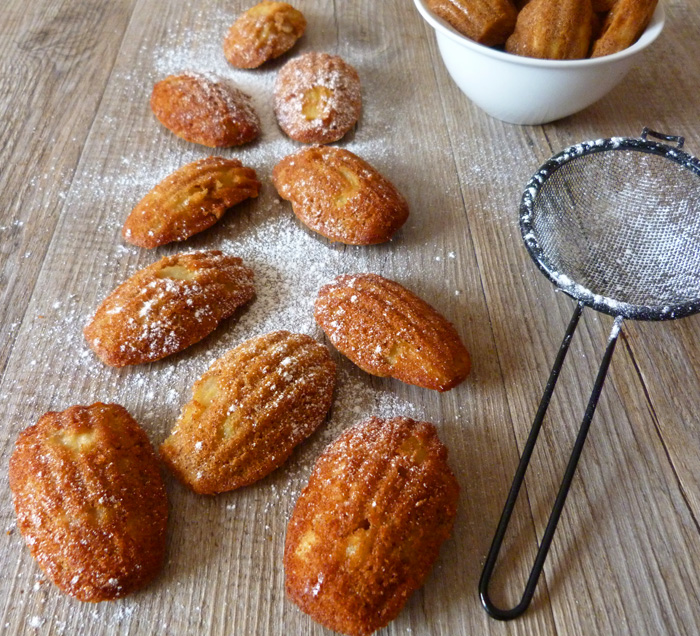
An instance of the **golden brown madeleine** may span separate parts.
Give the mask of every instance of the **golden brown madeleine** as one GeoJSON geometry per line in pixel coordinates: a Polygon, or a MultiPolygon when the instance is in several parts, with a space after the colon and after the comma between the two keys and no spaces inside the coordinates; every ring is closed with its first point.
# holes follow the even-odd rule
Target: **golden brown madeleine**
{"type": "Polygon", "coordinates": [[[657,6],[657,0],[617,0],[604,22],[601,36],[594,42],[591,57],[598,57],[615,53],[629,47],[637,41],[648,25],[657,6]]]}
{"type": "Polygon", "coordinates": [[[167,499],[156,456],[145,433],[122,406],[97,403],[90,406],[73,406],[61,412],[48,412],[20,434],[10,461],[9,478],[19,528],[33,556],[46,574],[62,591],[83,601],[97,602],[122,597],[150,581],[160,571],[165,551],[167,510],[167,499]]]}
{"type": "Polygon", "coordinates": [[[366,372],[380,377],[389,376],[410,384],[440,391],[449,390],[464,380],[470,371],[470,358],[453,325],[427,303],[400,284],[372,273],[338,276],[333,282],[320,289],[315,304],[315,319],[336,348],[366,372]]]}
{"type": "Polygon", "coordinates": [[[431,11],[446,21],[458,31],[472,40],[487,46],[497,46],[502,45],[513,31],[516,21],[517,11],[511,0],[426,0],[426,4],[431,11]]]}
{"type": "Polygon", "coordinates": [[[195,161],[180,168],[155,186],[135,207],[126,220],[122,230],[123,238],[130,243],[147,248],[152,248],[175,241],[181,241],[214,225],[229,208],[250,197],[257,197],[261,186],[254,169],[243,166],[239,160],[213,156],[195,161]]]}
{"type": "Polygon", "coordinates": [[[226,147],[240,145],[251,141],[260,135],[260,123],[248,96],[235,87],[226,84],[216,77],[194,73],[185,73],[180,75],[171,75],[155,84],[150,100],[152,111],[160,122],[173,133],[188,141],[210,147],[226,147]]]}
{"type": "Polygon", "coordinates": [[[585,58],[590,50],[593,21],[593,14],[591,0],[532,0],[519,12],[515,30],[506,43],[506,51],[518,55],[535,58],[564,60],[585,58]]]}
{"type": "Polygon", "coordinates": [[[291,49],[304,33],[307,24],[303,14],[288,3],[264,0],[243,13],[232,25],[224,41],[224,53],[227,60],[234,66],[240,68],[255,68],[272,59],[278,57],[291,49]]]}
{"type": "Polygon", "coordinates": [[[102,303],[83,331],[88,344],[105,364],[116,367],[151,362],[182,350],[204,338],[215,329],[217,325],[254,297],[253,272],[238,258],[214,250],[201,252],[168,256],[137,272],[113,291],[102,303]]]}
{"type": "Polygon", "coordinates": [[[401,417],[385,420],[374,417],[345,431],[319,458],[307,485],[299,497],[287,529],[284,560],[287,593],[301,609],[326,627],[353,636],[366,636],[386,625],[398,615],[411,593],[422,585],[438,555],[441,544],[449,537],[455,519],[459,487],[447,463],[447,450],[440,441],[432,424],[401,417]]]}
{"type": "Polygon", "coordinates": [[[278,331],[245,341],[214,362],[208,370],[194,385],[192,399],[184,408],[171,434],[160,447],[161,456],[178,478],[195,492],[202,494],[214,494],[235,489],[257,481],[283,464],[296,446],[315,431],[325,418],[331,406],[335,381],[335,365],[327,348],[307,335],[278,331]]]}
{"type": "Polygon", "coordinates": [[[312,52],[290,60],[280,70],[275,83],[274,106],[279,125],[288,136],[295,140],[306,143],[327,143],[339,140],[354,126],[360,115],[362,106],[360,80],[355,69],[338,56],[312,52]]]}
{"type": "Polygon", "coordinates": [[[304,149],[281,160],[273,169],[273,182],[280,196],[292,203],[293,211],[302,223],[330,240],[355,245],[367,245],[388,241],[409,217],[408,204],[394,186],[369,164],[353,153],[341,148],[319,146],[304,149]]]}

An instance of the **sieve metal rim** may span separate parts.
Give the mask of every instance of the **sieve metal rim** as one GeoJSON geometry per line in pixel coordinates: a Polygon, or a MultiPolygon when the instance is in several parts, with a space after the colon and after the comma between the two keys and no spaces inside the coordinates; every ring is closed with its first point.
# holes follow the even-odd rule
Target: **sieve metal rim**
{"type": "Polygon", "coordinates": [[[614,137],[581,142],[566,148],[553,156],[538,169],[528,182],[523,192],[520,207],[520,228],[525,247],[538,268],[558,289],[587,306],[606,314],[634,320],[660,321],[681,318],[700,312],[700,298],[674,305],[654,306],[634,305],[609,297],[596,294],[557,270],[548,259],[538,242],[533,226],[533,207],[543,185],[562,166],[579,157],[600,152],[629,150],[658,155],[676,163],[692,172],[700,179],[700,160],[681,149],[683,142],[683,137],[663,136],[664,139],[677,141],[677,146],[647,140],[647,134],[661,135],[645,128],[640,137],[614,137]]]}

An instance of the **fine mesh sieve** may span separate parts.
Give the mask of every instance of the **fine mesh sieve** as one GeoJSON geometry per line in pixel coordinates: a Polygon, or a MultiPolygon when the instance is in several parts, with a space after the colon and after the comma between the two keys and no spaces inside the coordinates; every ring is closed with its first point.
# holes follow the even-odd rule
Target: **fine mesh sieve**
{"type": "Polygon", "coordinates": [[[639,138],[612,138],[580,143],[557,154],[542,166],[525,187],[520,206],[520,224],[525,245],[538,267],[559,289],[578,301],[546,386],[507,499],[478,585],[483,607],[494,618],[507,621],[522,614],[530,604],[558,523],[606,376],[623,320],[669,320],[700,312],[700,160],[682,151],[684,138],[660,134],[645,128],[639,138]],[[508,611],[495,606],[488,596],[488,585],[554,388],[582,311],[586,306],[616,317],[583,420],[521,601],[508,611]],[[677,145],[673,146],[648,140],[648,135],[677,145]]]}

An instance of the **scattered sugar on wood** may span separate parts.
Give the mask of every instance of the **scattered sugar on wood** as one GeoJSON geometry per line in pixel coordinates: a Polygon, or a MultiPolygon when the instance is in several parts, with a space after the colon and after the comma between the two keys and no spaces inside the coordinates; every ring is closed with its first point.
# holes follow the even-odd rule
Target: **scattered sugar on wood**
{"type": "MultiPolygon", "coordinates": [[[[76,174],[45,175],[34,179],[33,187],[39,190],[63,183],[61,198],[66,206],[58,232],[81,228],[75,248],[89,254],[75,275],[70,296],[52,295],[50,284],[43,298],[34,298],[27,319],[10,327],[17,340],[15,359],[22,359],[22,381],[13,378],[11,367],[5,379],[3,401],[12,410],[32,414],[31,421],[13,423],[10,438],[45,412],[97,401],[121,403],[138,419],[156,445],[167,436],[183,405],[191,398],[191,384],[224,352],[248,338],[280,328],[303,333],[325,341],[313,318],[313,302],[319,288],[340,274],[369,270],[369,253],[390,255],[392,246],[361,249],[334,245],[304,230],[268,181],[275,163],[300,148],[279,130],[273,108],[274,81],[280,63],[252,72],[232,68],[223,57],[218,31],[202,29],[197,32],[171,30],[164,45],[154,51],[147,43],[131,67],[117,66],[110,87],[112,99],[127,106],[139,101],[146,110],[152,84],[167,75],[189,71],[216,74],[249,95],[264,132],[259,140],[229,153],[256,170],[264,184],[260,197],[246,207],[247,222],[242,232],[236,223],[234,210],[202,238],[149,253],[121,242],[120,230],[129,211],[154,185],[183,165],[211,153],[207,148],[166,143],[154,151],[136,136],[124,142],[125,154],[106,165],[81,164],[76,174]],[[104,273],[119,271],[123,279],[168,252],[219,249],[241,258],[255,271],[257,299],[205,340],[180,354],[153,364],[114,370],[101,365],[82,338],[82,327],[100,302],[114,287],[104,273]],[[85,298],[95,298],[94,307],[86,311],[85,298]],[[83,248],[87,237],[94,237],[89,249],[83,248]]],[[[225,545],[241,530],[240,520],[266,531],[264,549],[274,551],[280,564],[286,520],[320,453],[346,428],[372,415],[386,418],[402,415],[425,420],[422,405],[408,403],[393,392],[395,381],[371,378],[333,350],[339,369],[338,385],[331,413],[319,430],[295,451],[288,463],[254,486],[213,498],[195,498],[169,479],[168,489],[174,516],[187,506],[187,516],[201,514],[215,530],[216,540],[225,545]]],[[[48,584],[25,595],[28,600],[37,595],[51,594],[56,608],[51,624],[27,604],[28,626],[61,634],[72,633],[77,625],[87,632],[102,628],[125,633],[138,627],[139,614],[150,616],[146,595],[161,586],[192,589],[187,578],[201,575],[204,570],[188,566],[188,555],[172,550],[163,574],[144,594],[91,608],[62,597],[48,584]]],[[[385,80],[358,69],[366,98],[362,119],[363,135],[345,140],[342,145],[371,163],[401,189],[412,178],[403,168],[412,145],[408,139],[398,151],[394,126],[385,118],[391,97],[376,84],[385,80]]],[[[108,136],[121,125],[120,109],[104,104],[90,134],[108,136]]],[[[18,532],[4,538],[27,568],[35,568],[18,532]]],[[[228,11],[201,13],[197,22],[202,25],[228,24],[233,18],[228,11]]],[[[0,228],[1,236],[22,230],[23,220],[14,220],[0,228]]],[[[174,522],[170,530],[181,540],[186,529],[174,522]]],[[[205,601],[206,590],[198,590],[192,601],[205,601]]],[[[154,147],[169,135],[154,136],[154,147]]],[[[155,119],[143,125],[159,127],[155,119]]],[[[353,55],[343,55],[353,65],[353,55]]]]}

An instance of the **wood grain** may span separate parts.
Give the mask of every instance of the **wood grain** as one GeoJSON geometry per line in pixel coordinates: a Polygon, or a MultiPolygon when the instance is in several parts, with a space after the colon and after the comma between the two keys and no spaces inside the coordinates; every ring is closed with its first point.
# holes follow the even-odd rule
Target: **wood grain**
{"type": "MultiPolygon", "coordinates": [[[[287,519],[320,451],[345,427],[372,414],[416,416],[436,423],[462,491],[457,523],[430,577],[384,634],[493,635],[700,634],[700,332],[698,316],[669,323],[626,323],[573,487],[531,609],[511,624],[493,621],[481,610],[476,583],[545,382],[574,305],[539,274],[521,244],[517,210],[524,182],[552,153],[584,139],[639,134],[643,126],[685,135],[690,153],[700,152],[700,65],[700,6],[692,0],[668,1],[666,31],[616,90],[583,112],[547,126],[517,127],[490,118],[461,95],[442,65],[433,33],[407,0],[297,1],[310,26],[291,55],[314,50],[339,54],[356,67],[362,80],[364,105],[359,126],[338,144],[362,156],[394,183],[410,203],[411,217],[391,243],[363,248],[334,245],[302,228],[269,182],[274,163],[301,146],[285,138],[275,123],[271,99],[274,76],[289,55],[253,72],[227,66],[220,46],[231,22],[249,3],[242,0],[157,1],[7,0],[0,23],[0,102],[4,127],[0,134],[0,392],[5,430],[0,440],[0,517],[7,532],[0,535],[0,632],[10,634],[326,634],[285,598],[282,553],[287,519]],[[124,404],[157,445],[166,437],[195,381],[215,357],[250,336],[281,327],[323,337],[313,322],[311,307],[317,288],[340,273],[373,271],[401,282],[453,321],[474,359],[468,381],[444,395],[365,375],[337,353],[340,384],[328,423],[297,450],[287,464],[253,486],[214,497],[196,497],[167,476],[170,511],[167,563],[161,576],[147,588],[119,602],[86,605],[60,594],[41,574],[15,528],[6,468],[18,432],[45,412],[101,400],[124,404]],[[263,139],[240,149],[215,151],[254,167],[264,185],[259,198],[231,209],[217,225],[184,243],[146,251],[122,243],[119,230],[130,209],[165,175],[210,151],[176,138],[157,123],[147,104],[153,82],[185,69],[217,72],[251,94],[263,126],[263,139]],[[255,271],[259,298],[204,341],[179,354],[150,365],[116,370],[99,364],[83,341],[80,329],[102,299],[131,273],[166,254],[203,248],[227,250],[242,257],[255,271]]],[[[562,374],[492,586],[494,600],[514,605],[522,591],[588,397],[613,319],[586,310],[562,374]]]]}

